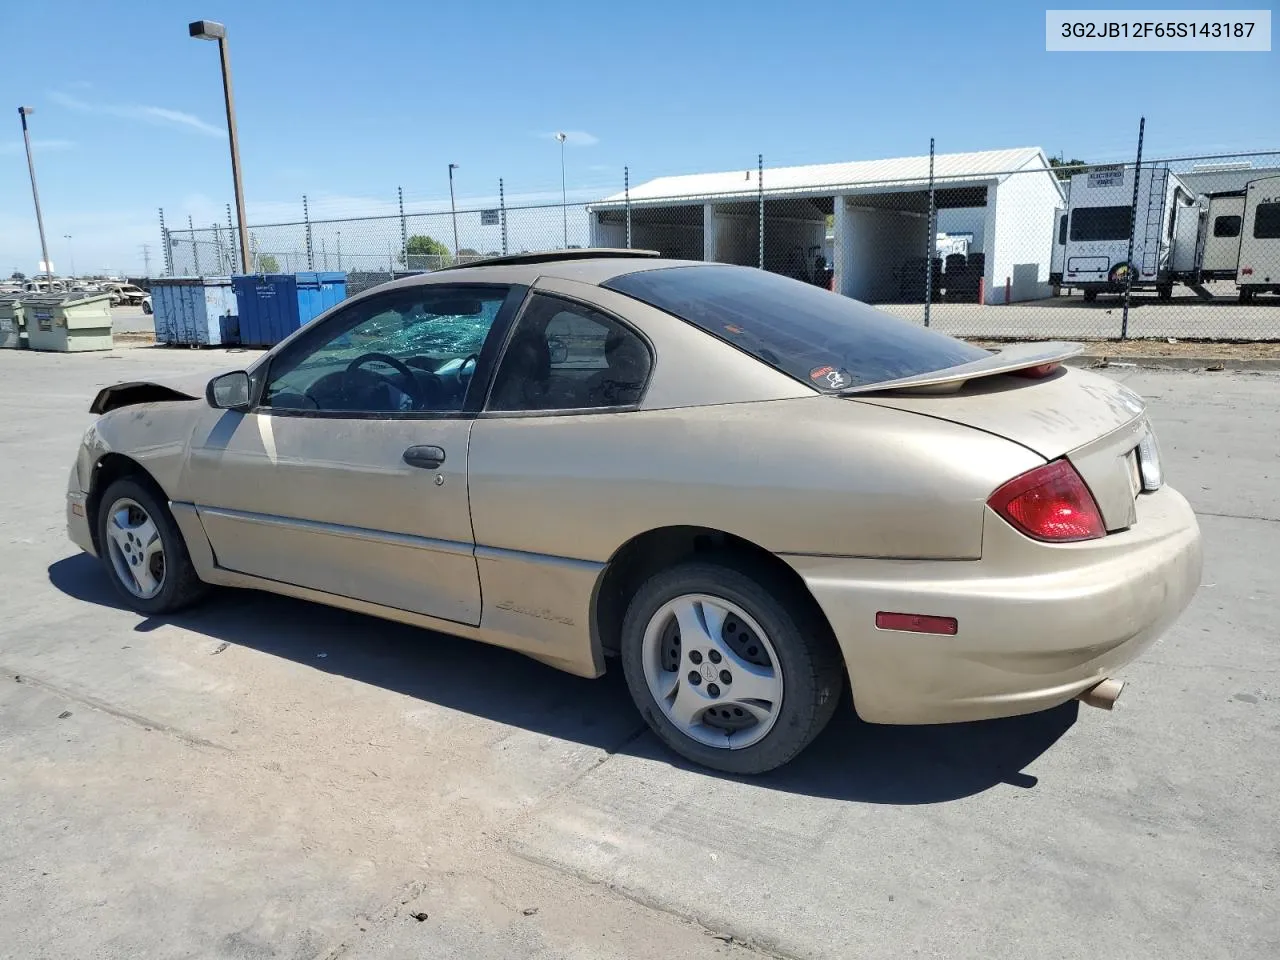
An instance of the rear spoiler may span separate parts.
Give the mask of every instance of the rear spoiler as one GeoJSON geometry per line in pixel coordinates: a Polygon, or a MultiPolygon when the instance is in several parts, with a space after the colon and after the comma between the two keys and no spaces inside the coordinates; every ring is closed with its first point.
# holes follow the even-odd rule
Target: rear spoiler
{"type": "Polygon", "coordinates": [[[1084,346],[1078,343],[1053,341],[1047,342],[1009,345],[981,359],[931,372],[873,384],[852,386],[838,392],[844,396],[862,394],[902,391],[929,393],[945,393],[959,391],[967,381],[1001,374],[1020,373],[1024,376],[1048,376],[1062,361],[1082,353],[1084,346]]]}

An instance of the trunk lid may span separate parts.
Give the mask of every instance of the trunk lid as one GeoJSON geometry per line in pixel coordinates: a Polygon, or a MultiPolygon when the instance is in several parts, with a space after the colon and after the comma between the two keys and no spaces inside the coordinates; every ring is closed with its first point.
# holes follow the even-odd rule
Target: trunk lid
{"type": "Polygon", "coordinates": [[[1064,367],[1052,376],[1038,380],[1006,375],[985,376],[967,381],[958,392],[934,395],[899,393],[851,395],[853,401],[901,410],[969,426],[1014,441],[1049,460],[1066,456],[1078,470],[1095,497],[1109,531],[1131,526],[1137,517],[1133,502],[1140,489],[1134,450],[1148,429],[1144,416],[1145,403],[1135,392],[1116,382],[1086,371],[1064,367]]]}

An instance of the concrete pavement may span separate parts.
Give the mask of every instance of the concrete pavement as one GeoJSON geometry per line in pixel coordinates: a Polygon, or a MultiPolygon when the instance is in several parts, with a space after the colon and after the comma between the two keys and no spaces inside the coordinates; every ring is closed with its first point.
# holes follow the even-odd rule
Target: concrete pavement
{"type": "Polygon", "coordinates": [[[1280,956],[1277,886],[1280,879],[1280,659],[1274,560],[1280,553],[1275,424],[1280,415],[1280,376],[1113,370],[1149,399],[1170,479],[1200,513],[1206,548],[1204,585],[1189,611],[1163,640],[1124,674],[1130,684],[1113,715],[1070,706],[1029,718],[942,728],[882,728],[861,724],[846,710],[799,761],[768,777],[739,781],[686,767],[644,731],[616,671],[598,682],[572,678],[507,652],[296,601],[230,590],[180,617],[151,620],[121,609],[97,565],[63,537],[62,490],[94,389],[114,380],[243,364],[256,354],[145,348],[75,356],[0,352],[0,570],[0,957],[559,958],[765,956],[819,958],[984,957],[1248,958],[1280,956]]]}

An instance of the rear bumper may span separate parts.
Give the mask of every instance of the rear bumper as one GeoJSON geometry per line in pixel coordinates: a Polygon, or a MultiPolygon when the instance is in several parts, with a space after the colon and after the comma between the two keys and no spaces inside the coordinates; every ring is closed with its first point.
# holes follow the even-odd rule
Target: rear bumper
{"type": "Polygon", "coordinates": [[[1036,712],[1066,702],[1134,659],[1163,633],[1189,603],[1200,582],[1201,556],[1199,528],[1187,502],[1168,487],[1139,498],[1138,521],[1132,528],[1095,541],[1051,546],[1027,540],[989,511],[984,526],[983,559],[974,561],[904,561],[801,557],[784,557],[803,577],[832,626],[844,654],[858,714],[870,722],[916,724],[964,721],[1036,712]],[[955,617],[959,627],[955,637],[876,629],[874,624],[878,610],[955,617]]]}

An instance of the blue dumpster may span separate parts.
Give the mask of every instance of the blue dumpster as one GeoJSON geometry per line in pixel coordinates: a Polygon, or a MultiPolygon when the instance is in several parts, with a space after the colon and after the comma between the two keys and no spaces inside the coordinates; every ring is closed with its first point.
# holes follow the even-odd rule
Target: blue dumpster
{"type": "Polygon", "coordinates": [[[271,347],[346,297],[346,272],[305,272],[294,274],[266,274],[235,276],[233,282],[238,306],[240,341],[247,346],[271,347]]]}
{"type": "Polygon", "coordinates": [[[188,278],[160,278],[152,282],[152,304],[157,343],[176,345],[217,345],[238,343],[238,306],[230,277],[192,277],[188,278]]]}

